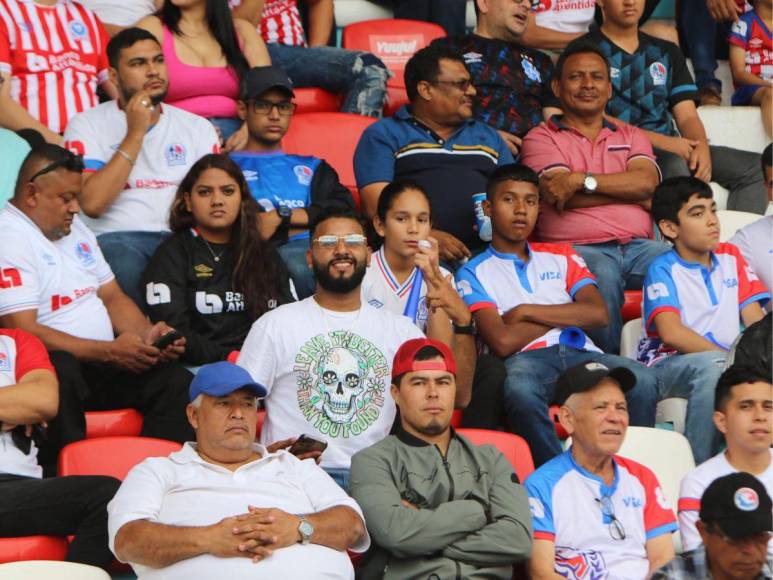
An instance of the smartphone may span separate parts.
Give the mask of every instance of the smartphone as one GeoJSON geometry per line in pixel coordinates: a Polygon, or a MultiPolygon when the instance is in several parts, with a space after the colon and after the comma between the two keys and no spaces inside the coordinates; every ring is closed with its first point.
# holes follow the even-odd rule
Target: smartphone
{"type": "Polygon", "coordinates": [[[305,434],[301,434],[298,438],[296,442],[290,447],[289,452],[292,454],[297,456],[303,454],[316,451],[323,452],[329,444],[325,441],[317,439],[305,434]]]}
{"type": "Polygon", "coordinates": [[[176,330],[172,330],[158,339],[152,345],[160,350],[164,349],[178,339],[183,337],[182,333],[176,330]]]}

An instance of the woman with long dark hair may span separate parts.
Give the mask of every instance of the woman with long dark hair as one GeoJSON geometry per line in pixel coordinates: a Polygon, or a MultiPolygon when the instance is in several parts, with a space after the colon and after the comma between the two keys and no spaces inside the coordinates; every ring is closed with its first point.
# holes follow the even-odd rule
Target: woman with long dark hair
{"type": "Polygon", "coordinates": [[[187,337],[186,351],[181,360],[189,365],[199,365],[225,359],[231,351],[240,349],[252,323],[265,312],[293,299],[289,276],[273,246],[261,240],[257,227],[258,204],[251,195],[241,170],[227,155],[210,153],[194,164],[179,186],[170,214],[170,225],[173,235],[163,242],[151,259],[143,275],[143,285],[146,290],[147,311],[152,320],[164,320],[187,337]]]}
{"type": "Polygon", "coordinates": [[[240,79],[250,67],[269,65],[270,60],[265,44],[254,27],[247,21],[233,18],[226,0],[166,0],[156,13],[141,20],[137,25],[153,33],[161,44],[167,65],[169,88],[165,102],[211,120],[218,129],[229,151],[243,147],[247,140],[247,127],[238,118],[236,104],[239,97],[240,79]]]}

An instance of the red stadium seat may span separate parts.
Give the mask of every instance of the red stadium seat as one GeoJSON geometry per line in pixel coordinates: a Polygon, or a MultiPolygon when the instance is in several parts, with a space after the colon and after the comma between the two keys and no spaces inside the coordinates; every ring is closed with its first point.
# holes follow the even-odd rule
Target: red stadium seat
{"type": "Polygon", "coordinates": [[[166,456],[182,447],[180,443],[155,438],[141,437],[116,436],[84,440],[72,443],[63,448],[59,457],[58,471],[60,476],[79,475],[107,475],[123,480],[132,468],[146,458],[166,456]]]}
{"type": "Polygon", "coordinates": [[[376,119],[348,113],[312,113],[295,115],[287,133],[283,140],[283,150],[287,153],[316,156],[325,160],[337,171],[341,183],[351,191],[356,205],[359,210],[359,195],[354,174],[353,163],[354,152],[361,135],[366,128],[376,121],[376,119]]]}
{"type": "Polygon", "coordinates": [[[334,112],[339,111],[342,103],[343,97],[342,95],[332,93],[321,88],[310,87],[306,88],[294,88],[295,96],[293,100],[297,104],[296,114],[319,112],[334,112]]]}
{"type": "Polygon", "coordinates": [[[569,435],[559,421],[559,405],[553,405],[549,406],[549,415],[553,422],[556,433],[560,440],[566,440],[569,435]]]}
{"type": "Polygon", "coordinates": [[[86,419],[86,439],[111,436],[139,436],[143,422],[143,418],[141,414],[134,409],[128,408],[105,411],[94,411],[85,413],[86,419]]]}
{"type": "Polygon", "coordinates": [[[398,19],[378,19],[358,22],[346,26],[343,31],[342,40],[342,47],[348,49],[367,51],[380,58],[394,75],[388,82],[388,86],[404,87],[404,71],[406,63],[415,52],[428,45],[435,39],[446,36],[445,30],[439,25],[421,21],[398,19]]]}
{"type": "Polygon", "coordinates": [[[68,546],[66,538],[61,537],[35,535],[31,536],[0,539],[0,564],[29,560],[64,560],[68,546]]]}
{"type": "Polygon", "coordinates": [[[461,424],[463,413],[462,409],[454,409],[452,415],[450,423],[456,430],[461,426],[461,424]]]}
{"type": "Polygon", "coordinates": [[[409,103],[407,93],[404,87],[387,86],[387,101],[384,107],[384,116],[392,116],[401,107],[409,103]]]}
{"type": "Polygon", "coordinates": [[[642,290],[629,290],[624,293],[625,297],[623,306],[621,312],[624,323],[642,316],[641,304],[642,302],[642,290]]]}
{"type": "Polygon", "coordinates": [[[469,429],[461,428],[456,431],[476,445],[492,444],[508,459],[522,483],[535,469],[531,453],[527,443],[522,437],[511,433],[482,429],[469,429]]]}
{"type": "Polygon", "coordinates": [[[265,420],[266,412],[263,408],[258,411],[257,425],[256,434],[256,440],[259,439],[262,429],[263,424],[265,420]]]}

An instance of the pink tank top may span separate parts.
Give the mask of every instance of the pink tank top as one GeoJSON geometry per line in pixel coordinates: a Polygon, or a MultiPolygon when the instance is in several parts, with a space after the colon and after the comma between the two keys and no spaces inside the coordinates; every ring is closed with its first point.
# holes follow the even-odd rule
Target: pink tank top
{"type": "Polygon", "coordinates": [[[237,117],[237,102],[239,90],[239,79],[231,66],[217,67],[194,66],[183,63],[177,58],[173,34],[163,25],[163,37],[162,50],[166,61],[169,86],[165,102],[169,104],[206,118],[217,117],[237,117]]]}

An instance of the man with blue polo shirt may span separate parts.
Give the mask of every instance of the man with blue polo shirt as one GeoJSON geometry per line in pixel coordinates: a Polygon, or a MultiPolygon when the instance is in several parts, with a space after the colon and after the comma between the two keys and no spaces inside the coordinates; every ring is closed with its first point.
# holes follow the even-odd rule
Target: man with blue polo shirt
{"type": "Polygon", "coordinates": [[[336,171],[325,161],[316,157],[287,154],[282,151],[282,139],[287,132],[295,109],[291,99],[294,95],[291,82],[284,71],[276,67],[253,67],[242,80],[242,94],[238,106],[239,117],[248,124],[248,141],[245,149],[231,154],[232,158],[242,169],[252,194],[265,211],[259,215],[259,228],[262,238],[273,241],[288,269],[300,300],[314,293],[314,276],[306,261],[306,253],[309,247],[309,228],[321,211],[329,207],[354,208],[354,202],[348,189],[340,183],[336,171]]]}
{"type": "Polygon", "coordinates": [[[670,534],[677,530],[676,519],[655,475],[646,467],[634,461],[616,455],[622,445],[629,422],[626,394],[636,387],[636,377],[626,368],[611,368],[596,362],[586,362],[568,369],[558,378],[556,399],[560,406],[560,421],[572,438],[571,448],[536,470],[525,482],[533,518],[534,540],[530,565],[531,578],[535,580],[560,577],[573,579],[604,578],[643,580],[675,556],[670,534]]]}
{"type": "Polygon", "coordinates": [[[448,47],[433,45],[416,52],[406,65],[405,82],[410,104],[401,108],[394,116],[373,124],[363,133],[355,153],[354,168],[366,218],[371,219],[375,213],[380,193],[388,183],[397,180],[412,180],[424,187],[429,194],[433,207],[433,236],[439,241],[440,259],[452,266],[469,258],[483,247],[482,239],[475,230],[475,204],[472,196],[485,191],[487,177],[497,166],[513,162],[513,157],[504,141],[492,127],[473,119],[473,97],[476,92],[462,56],[448,47]]]}
{"type": "Polygon", "coordinates": [[[490,177],[484,209],[491,219],[493,233],[492,244],[482,253],[471,260],[457,272],[457,286],[473,315],[479,335],[493,353],[505,359],[507,374],[504,391],[505,409],[511,429],[526,439],[531,449],[535,464],[539,466],[561,452],[561,446],[548,413],[548,407],[553,401],[558,375],[571,365],[587,362],[598,362],[609,366],[628,368],[636,377],[638,386],[627,395],[633,424],[648,426],[654,425],[657,385],[654,373],[636,362],[614,355],[602,353],[585,333],[586,329],[605,325],[608,320],[607,308],[592,275],[581,258],[569,244],[528,243],[527,239],[534,229],[539,207],[538,176],[526,166],[512,164],[498,169],[490,177]]]}
{"type": "Polygon", "coordinates": [[[599,47],[609,62],[613,92],[606,109],[607,113],[643,130],[651,142],[664,178],[682,175],[692,175],[707,182],[715,181],[729,190],[728,209],[764,214],[767,204],[767,196],[759,169],[760,154],[709,144],[703,124],[697,113],[696,103],[699,99],[699,93],[681,50],[674,44],[639,31],[638,22],[644,10],[644,0],[598,0],[604,16],[603,25],[577,41],[590,42],[599,47]]]}

